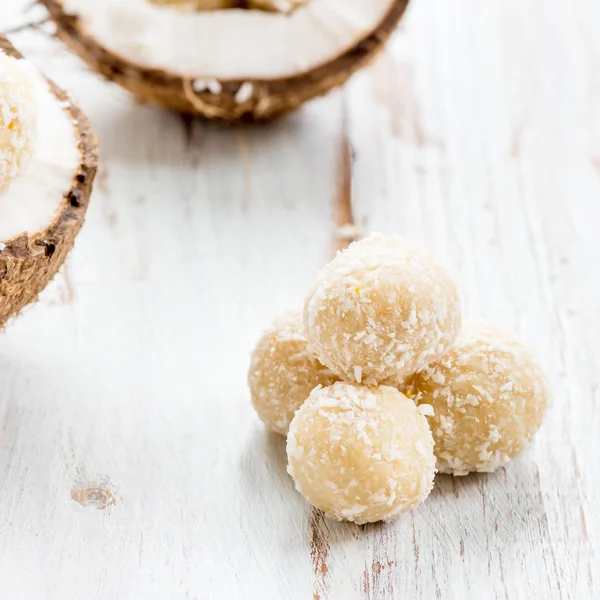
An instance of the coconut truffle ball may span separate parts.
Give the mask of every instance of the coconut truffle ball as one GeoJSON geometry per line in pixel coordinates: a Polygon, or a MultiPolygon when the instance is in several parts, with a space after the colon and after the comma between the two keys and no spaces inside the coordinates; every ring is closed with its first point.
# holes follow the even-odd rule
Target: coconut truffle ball
{"type": "Polygon", "coordinates": [[[401,237],[376,234],[352,245],[340,254],[319,273],[305,302],[304,317],[307,335],[315,353],[323,363],[343,379],[370,384],[382,383],[398,384],[440,357],[453,342],[461,324],[460,300],[456,284],[436,259],[419,245],[401,237]]]}
{"type": "Polygon", "coordinates": [[[29,73],[31,68],[25,61],[12,58],[0,51],[0,189],[6,186],[10,180],[17,176],[26,159],[31,153],[37,129],[37,105],[34,92],[29,73]]]}
{"type": "Polygon", "coordinates": [[[328,386],[338,379],[311,354],[303,329],[302,315],[300,311],[292,311],[278,318],[264,334],[253,352],[248,377],[253,405],[260,419],[272,429],[278,433],[285,435],[295,412],[308,397],[311,391],[318,385],[328,386]]]}
{"type": "Polygon", "coordinates": [[[490,324],[470,324],[459,336],[451,350],[440,360],[416,375],[409,382],[410,393],[420,403],[432,405],[435,414],[430,421],[436,445],[437,467],[440,472],[461,475],[471,472],[491,472],[507,464],[530,441],[542,422],[547,402],[547,387],[545,377],[529,351],[511,335],[490,324]]]}
{"type": "Polygon", "coordinates": [[[316,388],[297,412],[291,424],[287,439],[288,471],[293,478],[297,489],[308,501],[332,518],[351,521],[359,524],[391,519],[422,502],[432,490],[435,471],[435,460],[432,435],[426,419],[414,403],[393,387],[369,387],[339,382],[327,388],[316,388]]]}

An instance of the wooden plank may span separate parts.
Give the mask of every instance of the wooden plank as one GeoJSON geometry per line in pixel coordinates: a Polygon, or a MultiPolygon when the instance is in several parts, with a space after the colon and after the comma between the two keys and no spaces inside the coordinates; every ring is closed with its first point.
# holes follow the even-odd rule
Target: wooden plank
{"type": "Polygon", "coordinates": [[[495,475],[454,480],[441,476],[430,500],[405,520],[370,531],[364,598],[436,597],[557,598],[592,597],[598,583],[598,522],[591,501],[598,475],[591,446],[598,423],[596,400],[600,344],[591,331],[598,331],[596,305],[600,296],[598,277],[588,267],[600,260],[600,249],[591,237],[600,219],[600,180],[586,145],[598,145],[598,89],[585,89],[592,76],[581,64],[598,54],[598,40],[588,31],[583,48],[577,30],[598,10],[589,3],[579,2],[571,9],[558,2],[540,2],[448,3],[431,1],[415,4],[403,32],[370,72],[362,74],[351,85],[350,141],[357,150],[354,215],[374,229],[394,230],[421,240],[441,253],[462,284],[467,314],[473,317],[485,316],[515,330],[538,350],[549,374],[553,400],[548,419],[534,446],[509,468],[495,475]]]}
{"type": "Polygon", "coordinates": [[[0,469],[3,493],[0,503],[0,589],[5,597],[40,598],[238,597],[242,590],[260,589],[264,597],[310,596],[313,590],[308,505],[298,496],[285,472],[284,440],[265,433],[251,412],[245,380],[249,351],[260,332],[278,312],[300,303],[314,272],[329,256],[334,226],[331,215],[338,171],[339,100],[334,96],[270,127],[235,130],[194,123],[133,103],[123,92],[99,81],[56,44],[38,35],[22,34],[16,41],[30,58],[71,92],[91,116],[101,140],[103,167],[86,227],[66,268],[37,304],[8,328],[0,340],[3,430],[0,469]]]}

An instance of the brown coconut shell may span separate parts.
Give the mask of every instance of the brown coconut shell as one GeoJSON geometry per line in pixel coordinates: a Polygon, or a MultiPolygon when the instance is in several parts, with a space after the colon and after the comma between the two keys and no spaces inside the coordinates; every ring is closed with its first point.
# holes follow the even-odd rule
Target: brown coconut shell
{"type": "MultiPolygon", "coordinates": [[[[2,240],[3,247],[0,253],[0,328],[4,325],[8,319],[19,312],[26,305],[36,300],[38,295],[53,277],[63,263],[83,223],[97,169],[98,159],[97,141],[87,118],[79,108],[72,104],[66,94],[50,82],[51,89],[58,102],[63,102],[72,119],[79,140],[80,162],[77,171],[73,173],[72,188],[65,190],[63,202],[58,215],[48,228],[31,236],[25,233],[10,240],[2,240]]],[[[0,35],[0,50],[13,57],[22,58],[6,38],[0,35]]]]}
{"type": "Polygon", "coordinates": [[[57,28],[57,35],[96,72],[127,89],[143,101],[180,112],[228,122],[269,120],[295,109],[308,100],[326,93],[332,89],[345,83],[350,76],[369,63],[383,47],[399,23],[407,7],[409,0],[394,0],[390,9],[375,30],[344,53],[313,69],[294,76],[276,79],[220,80],[222,91],[216,95],[209,92],[194,92],[193,85],[194,77],[184,77],[161,69],[150,69],[134,63],[106,48],[89,34],[78,16],[66,13],[63,7],[63,0],[38,0],[48,11],[57,28]],[[235,96],[244,83],[252,83],[252,96],[241,103],[236,102],[235,96]]]}

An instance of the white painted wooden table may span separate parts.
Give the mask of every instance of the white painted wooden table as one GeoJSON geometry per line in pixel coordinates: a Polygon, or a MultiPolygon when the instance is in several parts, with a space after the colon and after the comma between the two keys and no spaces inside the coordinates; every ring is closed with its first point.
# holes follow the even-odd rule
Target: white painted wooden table
{"type": "MultiPolygon", "coordinates": [[[[387,53],[346,88],[269,127],[234,130],[194,122],[134,103],[124,92],[100,81],[46,34],[27,30],[11,38],[25,54],[72,94],[92,118],[101,140],[103,164],[87,223],[65,268],[36,304],[0,335],[0,597],[4,599],[310,599],[583,599],[600,597],[600,466],[598,444],[600,429],[600,3],[596,0],[415,0],[387,53]],[[300,302],[314,273],[342,243],[335,231],[351,220],[368,231],[397,232],[421,240],[441,254],[461,283],[468,315],[484,315],[514,329],[539,350],[551,383],[554,403],[532,448],[504,472],[455,480],[441,476],[428,502],[393,524],[363,527],[327,522],[298,496],[285,472],[284,442],[264,431],[251,410],[245,379],[249,353],[262,328],[279,312],[300,302]]],[[[21,12],[28,0],[2,0],[0,30],[40,17],[21,12]]]]}

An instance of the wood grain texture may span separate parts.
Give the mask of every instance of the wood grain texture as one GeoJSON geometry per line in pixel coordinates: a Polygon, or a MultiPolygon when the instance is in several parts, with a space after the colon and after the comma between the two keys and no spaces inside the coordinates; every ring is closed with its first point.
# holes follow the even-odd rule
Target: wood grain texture
{"type": "MultiPolygon", "coordinates": [[[[0,597],[26,599],[316,599],[591,599],[600,597],[600,466],[596,441],[600,426],[600,241],[600,4],[595,0],[454,0],[415,0],[386,54],[342,91],[308,105],[298,113],[264,128],[227,129],[190,121],[134,103],[124,92],[99,80],[42,31],[22,31],[12,40],[88,112],[100,137],[103,163],[87,222],[67,265],[39,301],[0,335],[0,597]],[[245,381],[249,352],[261,331],[276,314],[299,303],[317,268],[361,230],[396,232],[418,239],[440,253],[461,284],[468,316],[485,316],[515,330],[538,351],[548,373],[553,397],[546,423],[529,450],[506,469],[490,476],[440,477],[429,501],[392,524],[360,527],[328,521],[302,501],[286,473],[284,440],[265,432],[252,413],[245,381]]],[[[27,1],[6,0],[0,14],[0,30],[43,17],[41,12],[22,13],[27,1]]]]}

